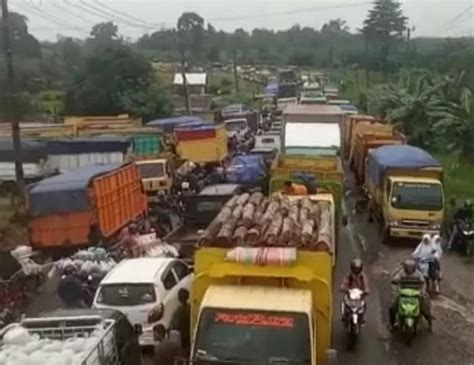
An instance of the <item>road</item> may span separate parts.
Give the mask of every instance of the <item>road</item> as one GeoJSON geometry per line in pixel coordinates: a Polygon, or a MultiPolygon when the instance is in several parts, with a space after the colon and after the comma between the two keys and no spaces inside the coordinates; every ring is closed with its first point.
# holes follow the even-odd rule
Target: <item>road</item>
{"type": "MultiPolygon", "coordinates": [[[[337,364],[367,365],[474,365],[474,347],[472,334],[474,333],[474,317],[473,302],[464,298],[457,301],[460,283],[468,278],[473,268],[465,266],[464,272],[445,272],[454,277],[456,290],[451,289],[445,282],[442,289],[445,295],[433,303],[437,319],[435,333],[431,335],[423,328],[413,347],[408,348],[395,339],[392,339],[386,328],[386,310],[391,300],[387,273],[399,264],[412,251],[412,246],[404,247],[386,246],[382,245],[376,224],[368,224],[366,214],[354,214],[355,203],[360,196],[351,181],[350,174],[347,172],[346,190],[343,200],[343,209],[348,218],[348,226],[342,228],[337,249],[337,262],[334,274],[333,296],[334,300],[333,323],[333,346],[337,351],[337,364]],[[342,296],[338,291],[338,287],[349,267],[350,260],[355,257],[361,257],[364,261],[373,293],[368,298],[367,325],[363,328],[357,348],[352,353],[346,350],[346,334],[340,320],[340,304],[342,296]]],[[[28,314],[33,315],[56,308],[60,305],[55,293],[56,283],[50,279],[31,305],[28,314]]],[[[151,359],[145,359],[145,365],[152,365],[151,359]]],[[[455,258],[448,258],[457,265],[461,265],[455,258]]],[[[471,294],[472,287],[465,290],[471,294]]]]}

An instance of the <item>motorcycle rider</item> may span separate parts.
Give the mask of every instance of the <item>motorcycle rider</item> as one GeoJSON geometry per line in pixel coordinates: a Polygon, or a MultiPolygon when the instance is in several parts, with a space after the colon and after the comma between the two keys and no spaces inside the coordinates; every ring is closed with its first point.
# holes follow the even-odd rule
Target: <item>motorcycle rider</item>
{"type": "MultiPolygon", "coordinates": [[[[346,293],[351,289],[357,288],[361,290],[365,295],[369,295],[370,291],[367,277],[363,270],[363,261],[359,258],[355,258],[351,260],[349,272],[346,273],[341,284],[340,289],[341,292],[346,293]]],[[[365,307],[361,317],[361,323],[365,324],[365,307]]]]}
{"type": "MultiPolygon", "coordinates": [[[[433,318],[431,311],[430,302],[426,292],[426,283],[423,274],[417,270],[417,265],[414,259],[406,259],[402,265],[403,269],[398,271],[392,279],[391,281],[393,285],[402,285],[404,281],[410,280],[410,282],[417,281],[419,282],[419,287],[421,292],[420,301],[420,310],[422,315],[428,323],[430,331],[432,331],[432,324],[433,318]]],[[[398,303],[399,297],[397,296],[389,309],[389,317],[391,329],[394,329],[396,325],[396,315],[398,308],[398,303]]]]}
{"type": "MultiPolygon", "coordinates": [[[[412,258],[416,260],[419,265],[422,260],[431,257],[433,257],[435,261],[430,265],[433,265],[434,270],[436,270],[436,274],[439,273],[438,248],[434,242],[434,236],[432,239],[429,234],[425,234],[422,239],[422,240],[418,245],[412,254],[412,258]]],[[[426,280],[430,278],[430,268],[433,268],[428,265],[428,269],[425,271],[419,266],[420,272],[421,270],[426,280]]]]}
{"type": "Polygon", "coordinates": [[[460,221],[467,221],[471,222],[473,217],[473,214],[472,203],[470,199],[466,199],[463,207],[457,210],[453,217],[454,225],[449,239],[448,246],[449,248],[453,247],[453,244],[455,244],[456,236],[457,238],[459,228],[457,222],[460,221]]]}
{"type": "Polygon", "coordinates": [[[76,267],[71,263],[64,268],[63,274],[57,286],[57,291],[58,295],[66,308],[85,308],[83,300],[82,284],[81,280],[77,277],[76,272],[76,267]]]}

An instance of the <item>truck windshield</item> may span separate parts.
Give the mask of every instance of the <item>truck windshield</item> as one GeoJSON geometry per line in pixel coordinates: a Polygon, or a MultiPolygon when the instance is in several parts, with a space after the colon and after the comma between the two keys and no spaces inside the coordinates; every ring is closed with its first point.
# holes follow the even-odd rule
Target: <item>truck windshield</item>
{"type": "Polygon", "coordinates": [[[207,308],[201,313],[196,342],[195,359],[213,359],[217,362],[221,361],[236,364],[269,363],[273,359],[278,362],[283,362],[293,364],[309,364],[311,360],[311,347],[309,318],[306,314],[300,313],[221,309],[215,308],[207,308]]]}
{"type": "Polygon", "coordinates": [[[164,177],[165,172],[164,163],[162,162],[158,162],[156,163],[151,163],[137,164],[141,178],[159,178],[164,177]]]}
{"type": "Polygon", "coordinates": [[[443,208],[443,197],[441,184],[401,182],[395,182],[393,186],[391,201],[394,208],[399,209],[417,210],[438,211],[443,208]]]}
{"type": "Polygon", "coordinates": [[[238,132],[241,130],[245,129],[247,125],[245,120],[241,120],[243,121],[229,121],[225,123],[225,129],[229,132],[238,132]]]}
{"type": "Polygon", "coordinates": [[[153,303],[156,301],[156,295],[154,287],[152,284],[107,284],[101,286],[97,299],[97,303],[110,306],[135,306],[153,303]]]}

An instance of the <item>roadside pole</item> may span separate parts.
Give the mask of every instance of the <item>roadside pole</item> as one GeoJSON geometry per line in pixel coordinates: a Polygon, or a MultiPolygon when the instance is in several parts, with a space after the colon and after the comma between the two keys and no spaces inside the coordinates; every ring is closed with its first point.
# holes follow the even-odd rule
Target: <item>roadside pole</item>
{"type": "Polygon", "coordinates": [[[25,186],[22,159],[19,120],[17,100],[17,96],[13,63],[13,52],[10,35],[8,5],[7,0],[1,0],[3,40],[3,49],[6,67],[6,100],[5,107],[7,111],[8,120],[11,124],[13,145],[15,156],[15,173],[18,190],[17,192],[22,202],[25,200],[25,186]]]}
{"type": "Polygon", "coordinates": [[[181,62],[181,73],[183,81],[183,86],[185,97],[185,104],[187,115],[191,115],[191,105],[188,86],[186,76],[186,68],[185,49],[184,38],[182,32],[183,31],[178,30],[179,45],[181,62]]]}
{"type": "Polygon", "coordinates": [[[235,89],[237,93],[240,91],[239,88],[239,83],[237,67],[237,52],[235,48],[233,50],[233,71],[234,75],[235,89]]]}

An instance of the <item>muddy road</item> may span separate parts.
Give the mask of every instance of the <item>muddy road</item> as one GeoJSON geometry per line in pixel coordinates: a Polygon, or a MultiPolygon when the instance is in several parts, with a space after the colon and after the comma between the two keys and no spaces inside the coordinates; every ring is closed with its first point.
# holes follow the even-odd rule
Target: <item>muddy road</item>
{"type": "MultiPolygon", "coordinates": [[[[416,243],[396,243],[389,245],[382,244],[380,232],[377,223],[369,223],[367,214],[354,212],[355,202],[361,197],[360,193],[353,183],[350,174],[345,175],[349,177],[346,182],[346,191],[344,201],[348,213],[350,225],[346,229],[358,245],[368,267],[373,296],[368,308],[371,318],[374,312],[378,313],[377,318],[378,335],[381,341],[376,342],[387,351],[396,365],[474,365],[474,281],[474,264],[453,253],[445,253],[442,259],[443,279],[441,286],[441,295],[432,301],[433,312],[436,319],[434,323],[434,333],[429,333],[425,322],[422,323],[420,331],[412,346],[408,347],[398,339],[396,333],[392,335],[388,330],[388,316],[387,309],[390,305],[392,300],[392,288],[389,281],[391,275],[405,258],[409,257],[416,243]]],[[[369,324],[369,331],[364,331],[363,336],[374,336],[369,324]]],[[[378,364],[375,358],[370,358],[366,364],[378,364]]]]}

